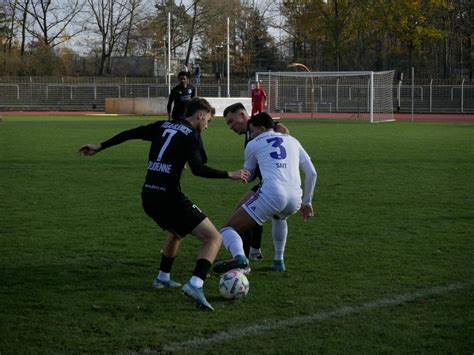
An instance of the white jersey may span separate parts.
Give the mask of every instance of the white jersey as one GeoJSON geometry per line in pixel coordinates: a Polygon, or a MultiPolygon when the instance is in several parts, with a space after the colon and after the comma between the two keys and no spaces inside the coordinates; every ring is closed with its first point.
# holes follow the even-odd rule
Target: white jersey
{"type": "Polygon", "coordinates": [[[311,203],[314,187],[316,180],[316,172],[309,156],[299,142],[292,136],[271,131],[267,131],[259,135],[249,142],[245,150],[245,157],[244,168],[250,171],[253,176],[258,165],[262,178],[262,184],[259,197],[265,200],[267,204],[273,211],[266,211],[264,215],[254,217],[259,223],[263,223],[268,215],[274,215],[284,218],[297,211],[300,207],[302,200],[302,196],[300,168],[305,171],[305,195],[303,198],[303,203],[311,203]]]}

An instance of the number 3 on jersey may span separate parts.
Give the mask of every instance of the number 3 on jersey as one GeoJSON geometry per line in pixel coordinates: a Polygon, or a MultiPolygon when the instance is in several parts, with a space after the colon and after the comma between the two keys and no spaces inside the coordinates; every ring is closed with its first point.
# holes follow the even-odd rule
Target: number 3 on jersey
{"type": "Polygon", "coordinates": [[[272,143],[272,147],[274,147],[278,149],[278,151],[275,151],[269,154],[274,159],[285,159],[287,155],[286,149],[283,147],[282,142],[283,144],[283,139],[279,137],[273,137],[275,138],[266,139],[267,143],[272,143]]]}
{"type": "Polygon", "coordinates": [[[162,135],[162,137],[166,137],[166,140],[163,145],[156,159],[157,162],[161,161],[161,159],[165,151],[168,147],[172,138],[177,132],[176,130],[169,129],[165,129],[162,135]]]}

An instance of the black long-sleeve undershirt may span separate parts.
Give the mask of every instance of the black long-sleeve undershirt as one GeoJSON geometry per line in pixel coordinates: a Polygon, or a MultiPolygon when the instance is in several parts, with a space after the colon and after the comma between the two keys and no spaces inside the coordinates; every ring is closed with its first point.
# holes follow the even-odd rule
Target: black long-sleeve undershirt
{"type": "MultiPolygon", "coordinates": [[[[193,175],[206,178],[225,179],[229,177],[227,171],[213,168],[206,165],[207,157],[202,146],[196,144],[189,158],[188,163],[189,166],[193,175]]],[[[149,141],[151,141],[153,137],[153,125],[141,126],[121,132],[109,139],[101,143],[101,150],[103,150],[122,143],[129,140],[138,139],[149,141]]]]}

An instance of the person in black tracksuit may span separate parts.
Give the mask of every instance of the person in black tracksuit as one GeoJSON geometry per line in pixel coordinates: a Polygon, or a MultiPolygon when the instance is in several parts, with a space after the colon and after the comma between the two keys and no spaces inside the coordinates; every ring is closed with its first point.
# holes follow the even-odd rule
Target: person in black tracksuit
{"type": "Polygon", "coordinates": [[[152,286],[157,289],[181,286],[181,284],[172,280],[170,276],[172,265],[179,248],[182,238],[189,234],[198,237],[202,242],[193,275],[182,287],[183,292],[194,299],[202,309],[214,310],[204,297],[203,284],[222,243],[222,237],[209,219],[181,190],[180,180],[185,164],[189,165],[191,172],[195,175],[207,178],[227,178],[246,181],[249,173],[243,169],[231,172],[215,169],[206,165],[207,159],[200,135],[205,130],[215,111],[205,99],[196,97],[189,102],[186,108],[186,120],[158,121],[151,124],[124,131],[100,144],[87,144],[80,147],[78,152],[84,155],[93,155],[103,150],[132,139],[141,139],[151,142],[149,153],[146,178],[142,190],[142,204],[145,212],[162,228],[172,233],[164,242],[159,273],[152,286]]]}
{"type": "Polygon", "coordinates": [[[186,118],[185,113],[185,109],[186,105],[196,94],[195,87],[189,83],[189,73],[182,70],[178,75],[179,84],[172,89],[169,96],[167,106],[167,111],[169,120],[173,119],[176,120],[178,119],[183,120],[186,118]]]}

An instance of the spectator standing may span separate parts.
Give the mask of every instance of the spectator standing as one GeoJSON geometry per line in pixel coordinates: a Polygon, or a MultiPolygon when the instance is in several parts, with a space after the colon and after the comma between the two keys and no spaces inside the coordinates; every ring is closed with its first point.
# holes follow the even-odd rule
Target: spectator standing
{"type": "Polygon", "coordinates": [[[201,69],[199,63],[197,63],[194,70],[194,76],[195,82],[198,86],[200,83],[201,73],[201,69]]]}
{"type": "Polygon", "coordinates": [[[215,76],[217,84],[220,84],[222,79],[222,75],[220,71],[218,69],[215,74],[215,76]]]}

